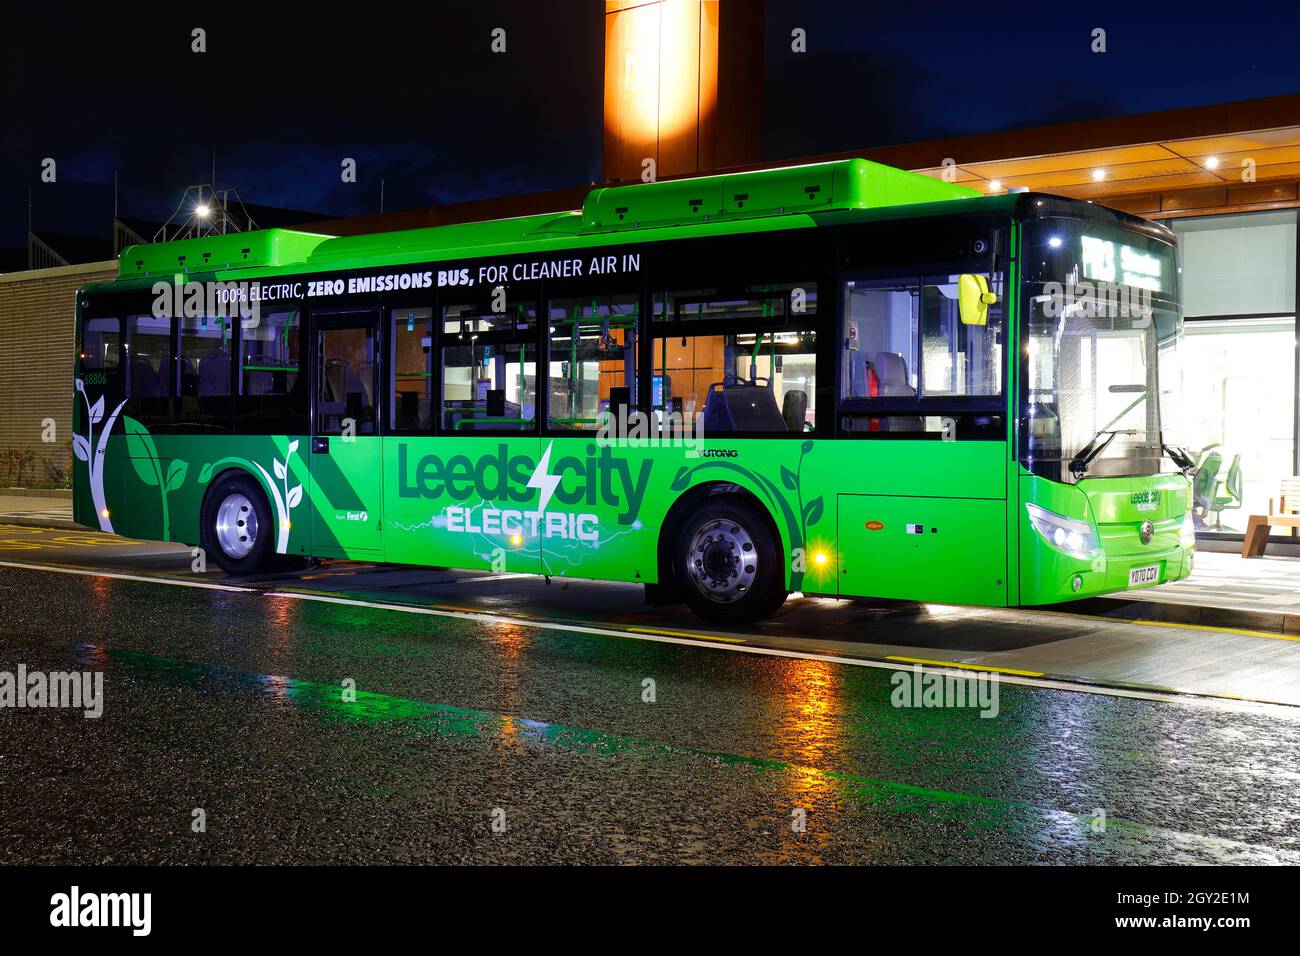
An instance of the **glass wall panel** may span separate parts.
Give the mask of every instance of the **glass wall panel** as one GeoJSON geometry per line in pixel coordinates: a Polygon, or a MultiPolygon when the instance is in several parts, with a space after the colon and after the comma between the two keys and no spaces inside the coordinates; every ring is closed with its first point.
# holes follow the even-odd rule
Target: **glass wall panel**
{"type": "Polygon", "coordinates": [[[1281,479],[1294,473],[1295,337],[1294,318],[1188,321],[1180,354],[1183,415],[1176,441],[1186,446],[1197,464],[1193,493],[1194,519],[1200,531],[1244,532],[1249,514],[1267,514],[1268,500],[1278,498],[1281,479]]]}
{"type": "Polygon", "coordinates": [[[1280,211],[1174,220],[1171,224],[1178,237],[1181,250],[1182,282],[1185,316],[1251,315],[1294,312],[1296,299],[1296,210],[1280,211]]]}

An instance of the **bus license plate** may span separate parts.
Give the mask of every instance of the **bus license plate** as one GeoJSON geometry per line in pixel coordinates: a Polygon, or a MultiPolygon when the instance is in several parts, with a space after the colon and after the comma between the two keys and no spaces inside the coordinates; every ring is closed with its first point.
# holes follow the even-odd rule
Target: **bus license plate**
{"type": "Polygon", "coordinates": [[[1129,588],[1146,586],[1157,583],[1159,579],[1160,565],[1154,565],[1134,568],[1130,569],[1128,583],[1129,588]]]}

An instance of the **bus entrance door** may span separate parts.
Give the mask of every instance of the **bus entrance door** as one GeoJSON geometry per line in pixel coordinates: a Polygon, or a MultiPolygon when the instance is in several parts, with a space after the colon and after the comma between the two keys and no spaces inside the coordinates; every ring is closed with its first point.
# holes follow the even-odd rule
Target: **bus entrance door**
{"type": "Polygon", "coordinates": [[[313,370],[313,431],[311,441],[313,553],[324,556],[371,558],[381,556],[382,456],[377,407],[378,388],[377,337],[379,310],[313,313],[316,357],[313,370]]]}

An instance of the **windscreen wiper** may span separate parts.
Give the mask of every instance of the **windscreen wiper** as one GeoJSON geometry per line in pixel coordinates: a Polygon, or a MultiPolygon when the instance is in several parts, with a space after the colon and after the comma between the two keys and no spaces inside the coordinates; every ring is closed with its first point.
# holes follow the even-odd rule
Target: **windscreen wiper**
{"type": "Polygon", "coordinates": [[[1122,430],[1107,430],[1098,432],[1090,442],[1070,461],[1069,468],[1072,474],[1077,478],[1086,473],[1089,464],[1104,451],[1117,435],[1125,434],[1129,435],[1138,433],[1133,429],[1126,429],[1122,430]],[[1098,441],[1105,436],[1104,440],[1098,441]]]}
{"type": "Polygon", "coordinates": [[[1162,442],[1161,445],[1163,452],[1168,455],[1178,468],[1186,475],[1190,476],[1196,466],[1194,461],[1184,449],[1166,444],[1162,442]]]}

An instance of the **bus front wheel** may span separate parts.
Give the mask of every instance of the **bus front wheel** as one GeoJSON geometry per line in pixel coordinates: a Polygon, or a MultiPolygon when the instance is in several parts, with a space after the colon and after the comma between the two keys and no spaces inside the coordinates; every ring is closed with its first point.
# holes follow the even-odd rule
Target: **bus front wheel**
{"type": "Polygon", "coordinates": [[[683,598],[692,611],[707,620],[722,623],[748,623],[767,617],[782,605],[786,597],[781,547],[775,533],[758,509],[736,496],[716,496],[704,500],[683,523],[675,546],[674,572],[683,598]]]}
{"type": "Polygon", "coordinates": [[[248,475],[233,474],[220,479],[207,495],[202,518],[203,548],[228,575],[246,575],[269,569],[274,559],[275,525],[266,498],[259,485],[248,475]]]}

